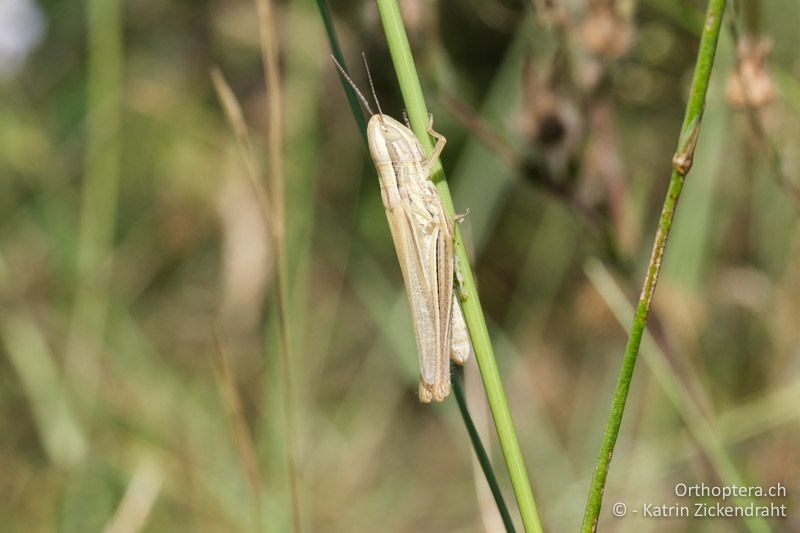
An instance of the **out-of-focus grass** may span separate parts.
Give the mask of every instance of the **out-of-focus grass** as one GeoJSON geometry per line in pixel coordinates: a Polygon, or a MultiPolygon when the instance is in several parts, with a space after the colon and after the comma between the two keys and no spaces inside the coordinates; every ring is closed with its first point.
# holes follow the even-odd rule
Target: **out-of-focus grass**
{"type": "MultiPolygon", "coordinates": [[[[91,409],[64,382],[74,298],[85,281],[76,275],[87,124],[85,15],[76,1],[41,2],[49,23],[45,40],[17,76],[0,82],[0,312],[3,324],[0,363],[0,515],[4,529],[84,531],[144,523],[149,531],[226,531],[252,529],[252,495],[215,375],[210,323],[225,328],[232,372],[261,468],[263,530],[286,531],[291,521],[282,464],[278,354],[271,304],[270,251],[229,129],[207,77],[213,63],[223,67],[244,107],[256,147],[264,147],[265,107],[255,10],[251,2],[126,3],[122,12],[121,160],[110,277],[103,295],[109,310],[99,349],[96,402],[91,409]],[[130,512],[133,495],[142,495],[144,516],[130,512]]],[[[635,14],[636,39],[627,55],[611,62],[602,96],[613,111],[631,238],[619,264],[567,204],[536,187],[485,149],[438,102],[443,91],[453,92],[517,146],[535,153],[541,148],[519,133],[518,122],[530,113],[520,98],[525,58],[545,74],[560,41],[557,32],[526,23],[519,4],[408,3],[402,4],[431,109],[449,142],[443,155],[458,210],[472,209],[463,229],[471,250],[500,365],[546,531],[576,530],[625,334],[582,269],[590,257],[603,261],[628,297],[635,296],[666,178],[696,42],[690,21],[704,3],[641,2],[635,14]]],[[[365,156],[329,59],[322,26],[312,4],[279,4],[286,121],[286,190],[295,337],[294,377],[299,409],[299,459],[305,525],[313,531],[480,531],[482,526],[468,442],[453,401],[437,407],[417,405],[414,341],[374,172],[365,156]]],[[[653,330],[669,361],[747,483],[786,483],[789,507],[798,503],[797,359],[800,310],[800,246],[796,210],[776,183],[741,114],[730,110],[722,101],[735,52],[724,34],[696,164],[684,193],[656,302],[653,330]]],[[[644,365],[637,372],[605,499],[631,502],[668,499],[676,482],[718,482],[692,432],[644,365]]],[[[762,33],[776,37],[771,61],[781,97],[764,110],[765,122],[791,176],[798,176],[797,45],[798,5],[783,0],[762,3],[762,33]]],[[[402,106],[373,5],[350,2],[333,8],[350,63],[366,48],[384,110],[400,117],[402,106]]],[[[604,515],[600,526],[631,531],[722,531],[733,522],[613,522],[604,515]]],[[[592,165],[585,160],[573,178],[586,199],[603,195],[592,165]]],[[[575,34],[570,41],[571,73],[593,63],[575,34]]],[[[470,366],[465,387],[481,427],[481,397],[470,366]]],[[[580,110],[584,149],[599,140],[585,109],[580,110]]],[[[773,524],[778,532],[798,529],[797,516],[773,524]]],[[[485,438],[497,460],[497,442],[485,438]]],[[[568,83],[558,94],[575,95],[568,83]]]]}
{"type": "Polygon", "coordinates": [[[70,316],[70,327],[65,356],[65,376],[74,395],[87,405],[87,411],[93,410],[100,372],[100,359],[107,320],[111,290],[110,278],[113,264],[122,151],[124,147],[122,129],[122,101],[124,50],[122,32],[122,3],[116,0],[87,0],[85,4],[87,48],[85,137],[79,225],[77,243],[73,309],[70,316]]]}

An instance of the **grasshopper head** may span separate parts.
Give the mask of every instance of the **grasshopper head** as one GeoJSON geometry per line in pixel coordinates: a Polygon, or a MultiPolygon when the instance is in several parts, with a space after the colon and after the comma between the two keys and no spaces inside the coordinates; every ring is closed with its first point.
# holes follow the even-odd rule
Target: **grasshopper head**
{"type": "Polygon", "coordinates": [[[386,115],[376,114],[369,121],[367,132],[371,157],[376,165],[387,164],[394,162],[420,162],[425,161],[424,153],[418,140],[411,130],[396,120],[386,115]]]}

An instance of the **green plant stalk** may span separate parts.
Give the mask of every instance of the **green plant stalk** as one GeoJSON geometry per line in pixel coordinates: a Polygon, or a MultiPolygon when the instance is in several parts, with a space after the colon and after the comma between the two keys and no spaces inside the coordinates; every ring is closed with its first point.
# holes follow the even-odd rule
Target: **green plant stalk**
{"type": "MultiPolygon", "coordinates": [[[[459,229],[456,224],[454,239],[456,256],[459,260],[465,292],[461,298],[461,304],[497,433],[525,530],[529,533],[538,533],[542,531],[541,524],[500,375],[493,351],[466,250],[459,229]]],[[[376,0],[390,52],[412,129],[428,155],[432,152],[433,144],[427,131],[429,118],[407,37],[396,0],[376,0]]],[[[441,164],[437,161],[431,171],[431,178],[436,185],[447,215],[454,218],[454,207],[441,164]]]]}
{"type": "Polygon", "coordinates": [[[461,385],[463,370],[453,368],[452,388],[460,411],[475,452],[477,458],[493,496],[507,533],[515,533],[515,528],[492,467],[490,460],[470,415],[465,395],[461,385]]]}
{"type": "Polygon", "coordinates": [[[646,323],[675,210],[686,176],[689,171],[697,141],[711,72],[713,65],[726,0],[710,0],[707,10],[690,91],[678,144],[672,163],[673,168],[667,193],[661,213],[644,284],[635,313],[604,433],[591,484],[581,531],[588,533],[596,530],[608,471],[614,448],[617,439],[638,353],[646,323]]]}
{"type": "MultiPolygon", "coordinates": [[[[737,469],[716,429],[704,416],[701,409],[668,361],[667,357],[646,328],[643,337],[642,355],[665,394],[674,407],[679,416],[683,419],[686,427],[695,440],[697,446],[705,455],[722,482],[726,484],[744,486],[746,482],[737,469]]],[[[633,310],[620,287],[616,285],[611,275],[599,261],[595,260],[588,263],[585,269],[589,278],[623,328],[633,310]]],[[[753,532],[762,533],[771,531],[764,517],[745,517],[747,527],[753,532]]],[[[755,500],[748,497],[736,498],[740,504],[746,505],[755,500]]]]}
{"type": "MultiPolygon", "coordinates": [[[[474,424],[459,380],[456,378],[453,382],[453,388],[458,404],[460,413],[468,433],[470,440],[504,523],[507,531],[513,533],[515,530],[491,463],[474,424]]],[[[335,58],[343,68],[347,69],[329,9],[325,0],[317,0],[317,5],[324,24],[331,49],[335,58]]],[[[350,107],[360,131],[365,148],[369,150],[366,132],[367,126],[362,114],[358,99],[353,89],[341,76],[340,81],[350,103],[350,107]]]]}
{"type": "MultiPolygon", "coordinates": [[[[43,331],[20,305],[12,312],[5,313],[0,322],[0,335],[9,361],[17,374],[21,391],[26,395],[43,450],[51,463],[65,469],[75,467],[85,460],[89,449],[87,438],[72,404],[70,395],[62,382],[57,358],[52,354],[43,331]]],[[[0,283],[5,290],[5,283],[0,283]]]]}
{"type": "Polygon", "coordinates": [[[86,0],[87,58],[86,102],[87,106],[84,169],[77,250],[77,285],[65,358],[65,372],[70,385],[86,408],[90,410],[94,402],[99,374],[99,360],[106,326],[114,235],[116,226],[117,204],[122,148],[120,129],[122,118],[123,52],[122,35],[122,8],[120,0],[86,0]]]}
{"type": "MultiPolygon", "coordinates": [[[[333,56],[345,70],[348,70],[344,59],[328,5],[326,0],[316,0],[317,6],[324,25],[333,56]]],[[[340,75],[339,79],[346,96],[353,115],[355,119],[363,141],[366,147],[368,142],[367,137],[367,124],[362,114],[359,101],[353,90],[340,75]]]]}
{"type": "Polygon", "coordinates": [[[293,344],[288,273],[289,274],[286,241],[283,100],[282,82],[279,64],[279,46],[276,34],[277,24],[272,0],[255,0],[258,18],[265,83],[267,94],[268,122],[267,146],[269,159],[269,216],[272,241],[275,248],[275,260],[273,265],[275,280],[274,291],[280,349],[281,374],[283,389],[283,416],[285,455],[287,466],[289,497],[292,510],[292,530],[296,533],[301,533],[303,529],[300,496],[300,474],[297,464],[298,443],[296,410],[292,378],[293,344]]]}

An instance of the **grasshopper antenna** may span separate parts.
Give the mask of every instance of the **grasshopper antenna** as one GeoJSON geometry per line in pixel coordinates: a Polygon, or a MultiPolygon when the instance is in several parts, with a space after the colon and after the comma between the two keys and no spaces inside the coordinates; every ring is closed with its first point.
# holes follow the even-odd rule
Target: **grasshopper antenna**
{"type": "MultiPolygon", "coordinates": [[[[367,100],[357,87],[354,82],[344,69],[332,54],[331,58],[335,64],[341,74],[345,79],[358,96],[360,100],[371,115],[375,115],[374,114],[367,100]]],[[[373,93],[374,95],[374,88],[373,93]]],[[[371,85],[371,79],[370,82],[371,85]]]]}
{"type": "Polygon", "coordinates": [[[362,56],[364,63],[370,86],[372,94],[382,120],[383,115],[376,93],[374,85],[372,80],[365,53],[362,51],[362,56]]]}

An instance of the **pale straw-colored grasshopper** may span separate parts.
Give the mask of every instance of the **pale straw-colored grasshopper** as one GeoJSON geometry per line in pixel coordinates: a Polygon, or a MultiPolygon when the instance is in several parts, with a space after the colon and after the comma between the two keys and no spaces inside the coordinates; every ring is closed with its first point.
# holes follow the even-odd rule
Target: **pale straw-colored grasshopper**
{"type": "Polygon", "coordinates": [[[432,155],[427,159],[419,141],[410,128],[382,113],[367,66],[367,72],[379,114],[373,113],[366,99],[345,71],[334,58],[337,67],[361,100],[371,116],[366,130],[370,153],[377,170],[383,202],[407,292],[417,344],[420,367],[419,400],[424,403],[444,400],[450,392],[450,360],[461,365],[468,357],[471,348],[465,322],[454,287],[456,272],[453,240],[455,219],[446,215],[436,188],[430,178],[430,170],[447,142],[443,136],[433,131],[431,117],[428,132],[437,140],[432,155]]]}

